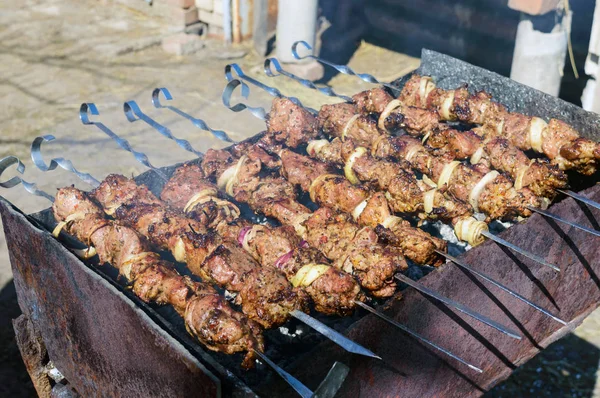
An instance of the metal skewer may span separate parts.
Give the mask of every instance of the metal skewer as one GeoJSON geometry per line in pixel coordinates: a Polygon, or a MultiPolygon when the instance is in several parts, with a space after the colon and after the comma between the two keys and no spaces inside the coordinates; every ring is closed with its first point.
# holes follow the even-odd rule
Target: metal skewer
{"type": "Polygon", "coordinates": [[[243,82],[245,81],[259,87],[270,94],[272,96],[279,98],[285,97],[295,104],[308,110],[315,115],[319,112],[314,109],[305,107],[297,97],[286,97],[276,88],[268,86],[257,80],[245,74],[242,69],[237,63],[225,65],[225,76],[228,82],[236,79],[231,72],[234,71],[237,76],[237,80],[242,81],[242,94],[246,99],[249,94],[249,87],[243,82]]]}
{"type": "Polygon", "coordinates": [[[600,238],[600,231],[586,227],[582,226],[578,224],[564,219],[547,211],[530,206],[527,206],[528,209],[534,212],[536,212],[542,215],[552,219],[566,224],[570,226],[581,230],[596,236],[600,238]]]}
{"type": "Polygon", "coordinates": [[[195,150],[189,142],[188,140],[176,138],[168,128],[160,124],[141,111],[138,105],[135,101],[128,101],[123,104],[123,109],[128,121],[133,123],[138,120],[142,120],[159,132],[162,135],[176,142],[178,146],[194,154],[199,157],[203,155],[201,152],[195,150]]]}
{"type": "Polygon", "coordinates": [[[521,341],[521,337],[519,333],[511,330],[510,329],[471,309],[428,288],[422,284],[413,280],[402,274],[396,274],[395,278],[400,281],[427,295],[436,299],[479,321],[495,329],[508,336],[521,341]]]}
{"type": "Polygon", "coordinates": [[[567,325],[567,322],[559,318],[543,308],[532,302],[527,299],[519,294],[493,279],[489,276],[473,268],[457,258],[446,253],[438,250],[435,252],[446,258],[460,267],[481,278],[511,295],[512,296],[528,305],[547,316],[564,325],[567,325]]]}
{"type": "MultiPolygon", "coordinates": [[[[314,397],[314,393],[295,378],[272,361],[265,355],[257,350],[253,350],[261,360],[265,362],[297,392],[303,397],[311,398],[314,397]]],[[[22,184],[27,191],[35,195],[43,197],[54,203],[54,197],[47,193],[38,189],[36,184],[28,182],[20,177],[16,176],[5,182],[0,182],[0,187],[7,188],[11,188],[17,185],[22,184]]],[[[46,141],[51,141],[55,138],[51,136],[45,136],[53,138],[46,140],[42,137],[38,137],[39,141],[35,150],[32,147],[32,159],[34,156],[34,150],[36,153],[35,158],[37,159],[36,166],[39,161],[43,166],[42,171],[47,171],[54,170],[56,166],[52,167],[53,161],[59,166],[63,168],[64,162],[58,162],[58,159],[54,159],[50,162],[50,166],[46,165],[43,161],[41,156],[39,143],[46,141]]],[[[8,156],[0,160],[0,176],[4,173],[8,167],[17,164],[17,171],[22,175],[26,169],[24,165],[16,156],[8,156]]],[[[66,170],[74,172],[78,176],[83,173],[78,172],[71,164],[66,170]]],[[[75,250],[76,253],[85,251],[79,250],[75,250]]]]}
{"type": "Polygon", "coordinates": [[[587,198],[570,190],[567,190],[557,189],[557,191],[573,198],[597,209],[600,209],[600,203],[598,203],[587,198]]]}
{"type": "MultiPolygon", "coordinates": [[[[343,348],[347,351],[354,354],[361,355],[372,358],[381,359],[381,357],[359,344],[351,340],[309,315],[297,310],[292,310],[290,315],[304,323],[343,348]]],[[[39,146],[35,147],[32,146],[32,158],[35,156],[42,164],[43,162],[39,146]]],[[[108,135],[116,141],[120,139],[113,131],[108,135]]],[[[154,166],[141,162],[139,162],[155,171],[158,170],[154,166]]],[[[141,153],[135,152],[129,145],[129,149],[123,148],[132,153],[141,153]]],[[[142,159],[148,160],[147,155],[141,154],[144,156],[138,156],[142,159]]],[[[158,127],[152,126],[158,129],[158,128],[163,127],[157,124],[158,127]]],[[[137,155],[135,159],[139,159],[137,155]]],[[[34,161],[37,165],[38,163],[34,161]]]]}
{"type": "Polygon", "coordinates": [[[154,106],[158,109],[163,108],[169,109],[179,115],[191,121],[193,125],[199,128],[209,132],[219,139],[226,142],[235,143],[235,141],[230,138],[227,133],[221,130],[215,130],[209,127],[203,120],[196,118],[181,110],[171,105],[165,105],[161,104],[160,99],[160,94],[163,94],[164,98],[168,101],[174,100],[171,94],[167,88],[155,88],[152,93],[152,102],[154,106]]]}
{"type": "Polygon", "coordinates": [[[399,91],[399,88],[395,86],[388,83],[382,82],[373,76],[369,74],[365,73],[358,73],[353,70],[349,67],[345,65],[338,65],[330,62],[318,57],[311,54],[303,56],[299,56],[297,49],[299,45],[303,46],[306,50],[312,50],[312,47],[305,41],[296,41],[292,46],[292,53],[294,57],[298,60],[309,58],[316,60],[321,63],[329,66],[346,75],[355,76],[364,81],[369,83],[382,85],[395,91],[399,91]]]}
{"type": "Polygon", "coordinates": [[[279,75],[283,75],[287,77],[296,81],[302,85],[308,88],[319,91],[321,94],[332,97],[336,97],[348,102],[352,102],[352,98],[347,96],[336,93],[332,88],[328,86],[320,87],[316,85],[311,81],[300,77],[289,72],[284,70],[281,66],[279,62],[276,58],[267,58],[264,63],[264,71],[267,76],[271,77],[275,77],[279,75]],[[275,73],[273,70],[274,67],[275,73]]]}
{"type": "MultiPolygon", "coordinates": [[[[482,372],[481,370],[473,365],[468,363],[446,350],[438,346],[414,332],[399,324],[373,308],[363,303],[356,301],[356,304],[372,312],[392,325],[397,327],[423,342],[466,365],[470,368],[482,372]]],[[[230,107],[229,98],[236,87],[242,84],[239,80],[235,79],[228,83],[225,91],[230,93],[227,95],[223,94],[223,101],[225,105],[231,109],[235,108],[237,112],[248,109],[256,116],[264,120],[266,117],[266,111],[262,108],[253,108],[249,107],[244,104],[237,104],[230,107]]],[[[340,337],[347,340],[347,338],[332,330],[333,333],[325,336],[338,344],[341,344],[333,338],[339,339],[340,337]]],[[[308,317],[308,315],[296,310],[291,314],[298,319],[304,322],[303,317],[308,317]]],[[[359,353],[357,348],[345,349],[350,352],[359,353]]],[[[118,139],[117,135],[111,132],[111,136],[114,139],[118,139]]],[[[356,345],[362,349],[367,350],[360,346],[350,340],[351,343],[356,345]]],[[[316,329],[324,334],[324,332],[330,333],[324,329],[323,331],[316,329]]],[[[310,322],[314,321],[318,322],[313,318],[310,322]]],[[[330,329],[326,325],[325,328],[330,329]]]]}
{"type": "Polygon", "coordinates": [[[560,268],[554,265],[549,263],[541,257],[523,249],[497,236],[492,234],[488,231],[481,231],[482,235],[489,239],[518,253],[528,258],[552,269],[557,272],[560,272],[560,268]]]}
{"type": "Polygon", "coordinates": [[[423,337],[379,311],[368,305],[364,303],[359,301],[355,301],[356,304],[366,310],[372,313],[383,320],[393,325],[402,330],[411,336],[445,354],[479,373],[483,373],[483,370],[475,366],[470,364],[454,354],[423,337]]]}

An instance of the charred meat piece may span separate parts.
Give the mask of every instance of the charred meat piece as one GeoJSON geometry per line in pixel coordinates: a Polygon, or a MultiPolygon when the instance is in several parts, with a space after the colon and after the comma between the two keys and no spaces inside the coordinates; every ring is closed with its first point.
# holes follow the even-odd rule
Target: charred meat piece
{"type": "Polygon", "coordinates": [[[258,324],[232,309],[224,298],[220,297],[212,287],[204,283],[195,282],[178,274],[171,263],[161,260],[159,255],[148,250],[148,243],[135,230],[105,219],[103,211],[82,192],[74,188],[65,188],[58,191],[53,207],[55,218],[60,221],[71,219],[65,226],[68,231],[82,241],[93,245],[97,252],[101,263],[110,263],[131,283],[134,293],[145,302],[154,302],[158,304],[170,304],[183,317],[188,331],[210,350],[232,354],[238,352],[248,352],[242,366],[248,368],[253,366],[255,350],[263,350],[263,339],[261,329],[258,324]]]}

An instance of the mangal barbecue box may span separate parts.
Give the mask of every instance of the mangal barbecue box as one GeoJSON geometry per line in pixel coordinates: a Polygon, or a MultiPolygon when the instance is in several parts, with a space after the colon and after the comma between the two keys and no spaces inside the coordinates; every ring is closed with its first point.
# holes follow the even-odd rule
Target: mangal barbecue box
{"type": "MultiPolygon", "coordinates": [[[[338,397],[383,396],[425,397],[430,396],[463,397],[478,396],[508,376],[514,369],[575,328],[600,302],[600,244],[595,236],[536,215],[505,230],[500,236],[560,266],[560,273],[511,252],[489,241],[462,254],[461,259],[569,322],[563,326],[500,290],[483,283],[471,274],[451,264],[446,264],[421,278],[423,284],[472,308],[498,322],[519,330],[523,338],[519,341],[481,324],[410,288],[405,289],[401,300],[390,299],[380,307],[388,316],[484,370],[479,374],[432,350],[374,316],[361,311],[350,318],[321,320],[383,357],[383,361],[347,354],[334,344],[292,322],[284,330],[266,331],[267,354],[314,391],[335,361],[348,365],[350,372],[337,393],[338,397]]],[[[55,222],[50,210],[26,216],[4,198],[0,198],[0,207],[20,306],[24,315],[41,335],[49,357],[75,390],[83,396],[292,396],[293,391],[265,366],[246,372],[239,367],[240,357],[209,352],[187,335],[183,323],[172,310],[145,304],[128,291],[122,282],[106,268],[83,263],[50,234],[55,222]]],[[[586,137],[599,141],[600,118],[577,107],[493,73],[441,54],[424,49],[418,73],[433,76],[440,88],[455,88],[466,82],[472,91],[485,90],[511,110],[548,119],[557,118],[570,124],[586,137]]],[[[588,227],[599,229],[600,211],[566,197],[549,208],[554,214],[588,227]]],[[[587,177],[576,176],[570,179],[572,188],[593,200],[600,201],[600,189],[596,186],[597,176],[587,177]]],[[[157,194],[163,182],[150,171],[137,177],[138,182],[146,184],[157,194]]],[[[401,87],[406,77],[396,82],[401,87]]],[[[170,175],[174,166],[164,170],[170,175]]]]}

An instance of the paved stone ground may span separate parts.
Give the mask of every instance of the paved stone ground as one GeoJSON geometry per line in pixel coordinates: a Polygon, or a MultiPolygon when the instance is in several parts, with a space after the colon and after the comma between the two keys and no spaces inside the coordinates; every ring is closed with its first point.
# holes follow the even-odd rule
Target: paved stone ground
{"type": "MultiPolygon", "coordinates": [[[[0,156],[18,155],[27,166],[26,178],[51,193],[57,187],[73,183],[82,188],[90,188],[66,172],[59,170],[45,174],[34,169],[28,154],[31,140],[38,135],[53,134],[58,140],[43,147],[48,158],[62,156],[72,160],[75,166],[100,178],[112,172],[135,174],[145,170],[97,128],[80,124],[77,111],[81,102],[94,101],[102,114],[97,119],[128,140],[135,148],[148,154],[152,163],[159,166],[190,159],[194,156],[158,134],[142,122],[128,123],[122,111],[123,100],[136,100],[144,111],[157,121],[169,127],[176,136],[189,140],[200,152],[224,144],[169,111],[153,109],[149,95],[154,87],[168,87],[175,98],[174,105],[195,116],[202,118],[214,128],[226,129],[233,139],[238,140],[259,132],[264,124],[246,112],[237,115],[222,106],[220,96],[224,86],[223,67],[227,62],[237,62],[248,71],[287,93],[300,97],[307,106],[318,107],[327,99],[282,77],[270,79],[260,73],[262,61],[244,47],[231,49],[214,42],[206,42],[206,47],[196,54],[184,57],[166,55],[158,45],[168,28],[157,21],[116,3],[109,6],[90,0],[28,1],[0,2],[0,156]],[[248,53],[244,58],[230,59],[241,51],[248,53]]],[[[490,395],[501,396],[555,395],[590,396],[594,387],[600,340],[598,329],[599,315],[595,314],[572,336],[559,342],[490,395]]],[[[33,392],[15,347],[10,320],[19,315],[5,242],[0,236],[0,362],[4,368],[0,373],[0,396],[31,396],[33,392]]],[[[367,70],[385,80],[393,80],[418,66],[418,59],[363,44],[350,63],[358,70],[367,70]]],[[[27,213],[48,207],[46,200],[28,195],[19,187],[0,193],[27,213]]],[[[359,81],[345,76],[336,76],[331,83],[338,92],[350,94],[364,87],[359,81]]],[[[269,106],[270,97],[254,89],[248,102],[253,105],[269,106]]]]}

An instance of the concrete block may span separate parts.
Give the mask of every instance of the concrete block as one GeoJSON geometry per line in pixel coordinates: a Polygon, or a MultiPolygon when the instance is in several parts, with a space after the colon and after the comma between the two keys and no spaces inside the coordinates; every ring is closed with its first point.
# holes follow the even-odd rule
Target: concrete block
{"type": "Polygon", "coordinates": [[[203,10],[199,10],[199,15],[198,13],[199,20],[208,24],[220,27],[224,27],[223,19],[223,15],[222,13],[212,12],[208,12],[203,10]]]}
{"type": "Polygon", "coordinates": [[[207,35],[210,38],[215,39],[224,40],[225,36],[224,35],[224,29],[221,27],[212,24],[208,26],[208,30],[207,35]]]}
{"type": "Polygon", "coordinates": [[[198,9],[210,12],[214,11],[213,10],[213,0],[195,0],[195,5],[198,9]]]}
{"type": "Polygon", "coordinates": [[[199,21],[198,14],[198,9],[195,7],[191,7],[187,9],[180,8],[176,7],[170,7],[169,14],[171,21],[174,25],[184,27],[195,23],[199,21]]]}
{"type": "Polygon", "coordinates": [[[213,11],[219,13],[223,14],[223,0],[213,0],[213,11]]]}
{"type": "Polygon", "coordinates": [[[182,8],[186,9],[194,6],[196,1],[192,0],[163,0],[169,5],[175,7],[182,8]]]}
{"type": "Polygon", "coordinates": [[[205,47],[205,43],[203,39],[196,35],[190,35],[183,33],[180,33],[164,38],[162,42],[162,47],[165,52],[176,55],[185,55],[194,53],[205,47]]]}
{"type": "Polygon", "coordinates": [[[518,11],[524,12],[531,15],[541,15],[553,10],[556,9],[561,0],[508,0],[508,7],[518,11]]]}

